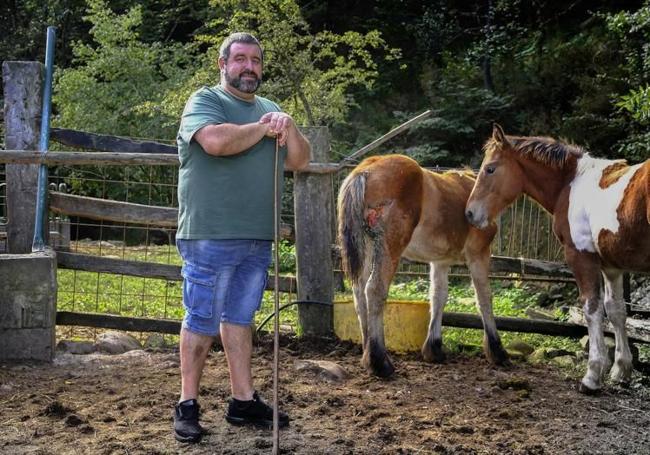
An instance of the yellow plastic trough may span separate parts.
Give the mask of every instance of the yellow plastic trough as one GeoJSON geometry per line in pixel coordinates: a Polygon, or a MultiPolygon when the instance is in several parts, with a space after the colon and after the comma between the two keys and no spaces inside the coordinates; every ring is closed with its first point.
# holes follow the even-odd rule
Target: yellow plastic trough
{"type": "MultiPolygon", "coordinates": [[[[427,335],[429,320],[429,303],[421,301],[387,301],[384,312],[384,331],[386,344],[388,349],[397,352],[419,351],[427,335]]],[[[341,339],[361,343],[360,328],[353,301],[335,301],[333,312],[334,330],[336,335],[341,339]]]]}

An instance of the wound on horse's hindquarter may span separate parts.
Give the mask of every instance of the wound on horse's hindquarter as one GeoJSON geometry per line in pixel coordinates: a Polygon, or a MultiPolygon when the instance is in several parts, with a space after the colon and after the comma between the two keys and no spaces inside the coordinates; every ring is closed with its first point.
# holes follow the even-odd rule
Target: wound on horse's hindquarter
{"type": "Polygon", "coordinates": [[[372,237],[375,237],[379,235],[380,231],[379,227],[380,221],[382,215],[383,207],[378,207],[376,208],[369,208],[365,210],[364,217],[365,222],[364,227],[366,233],[372,237]]]}
{"type": "Polygon", "coordinates": [[[388,209],[392,202],[385,202],[373,207],[369,207],[364,210],[364,228],[367,234],[373,237],[379,236],[383,230],[384,219],[386,218],[388,209]]]}

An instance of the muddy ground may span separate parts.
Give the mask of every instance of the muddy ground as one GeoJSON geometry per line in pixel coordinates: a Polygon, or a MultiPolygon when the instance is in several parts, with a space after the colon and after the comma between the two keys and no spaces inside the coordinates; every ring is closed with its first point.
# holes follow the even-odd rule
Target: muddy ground
{"type": "MultiPolygon", "coordinates": [[[[650,454],[650,390],[647,377],[637,376],[630,389],[608,388],[600,396],[590,397],[576,393],[576,378],[550,365],[535,366],[521,361],[507,369],[491,367],[484,358],[455,355],[442,365],[425,364],[414,355],[396,357],[397,375],[388,381],[369,377],[359,364],[360,350],[354,345],[333,340],[312,340],[283,337],[281,344],[281,406],[291,415],[291,426],[281,432],[280,453],[309,454],[650,454]],[[331,360],[341,365],[350,376],[342,382],[328,382],[309,371],[296,371],[294,362],[304,359],[331,360]]],[[[95,354],[58,356],[54,365],[2,365],[0,372],[0,454],[158,454],[167,453],[218,454],[270,454],[273,434],[263,429],[230,426],[222,419],[229,390],[223,352],[212,351],[204,376],[202,392],[203,423],[211,432],[197,445],[181,445],[172,437],[172,406],[178,398],[180,376],[177,351],[134,351],[116,356],[95,354]]],[[[270,400],[272,396],[272,339],[266,336],[255,348],[254,367],[258,389],[270,400]]]]}

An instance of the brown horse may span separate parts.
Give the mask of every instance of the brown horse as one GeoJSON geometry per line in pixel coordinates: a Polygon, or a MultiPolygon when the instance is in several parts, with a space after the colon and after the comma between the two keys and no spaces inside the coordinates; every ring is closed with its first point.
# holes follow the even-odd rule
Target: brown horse
{"type": "Polygon", "coordinates": [[[422,348],[424,360],[439,362],[444,360],[441,330],[442,312],[448,296],[448,274],[450,265],[462,262],[468,263],[485,331],[484,346],[487,357],[496,364],[508,363],[507,354],[501,344],[494,320],[488,277],[490,254],[490,243],[497,231],[493,228],[479,230],[469,225],[464,216],[465,205],[474,183],[474,176],[469,172],[448,172],[441,175],[423,169],[413,160],[401,154],[367,158],[342,183],[338,198],[339,236],[344,268],[352,282],[355,306],[360,324],[363,346],[362,364],[377,376],[386,377],[394,373],[394,367],[386,352],[384,338],[383,311],[390,284],[402,256],[415,261],[430,263],[430,297],[431,313],[428,336],[422,348]]]}
{"type": "Polygon", "coordinates": [[[494,125],[492,138],[485,143],[485,155],[477,181],[466,207],[466,217],[474,226],[490,229],[496,215],[523,193],[529,195],[553,215],[553,229],[564,248],[566,261],[574,273],[588,325],[589,339],[589,352],[588,369],[580,384],[580,390],[585,394],[601,389],[604,376],[611,367],[611,380],[621,383],[629,382],[632,369],[632,359],[625,330],[626,313],[623,298],[622,272],[626,270],[644,272],[650,271],[650,160],[632,167],[620,160],[614,161],[590,157],[582,148],[564,144],[550,138],[506,136],[500,126],[494,125]],[[608,360],[602,327],[604,310],[614,328],[616,345],[613,369],[608,360]],[[604,296],[601,290],[601,274],[604,279],[604,296]]]}

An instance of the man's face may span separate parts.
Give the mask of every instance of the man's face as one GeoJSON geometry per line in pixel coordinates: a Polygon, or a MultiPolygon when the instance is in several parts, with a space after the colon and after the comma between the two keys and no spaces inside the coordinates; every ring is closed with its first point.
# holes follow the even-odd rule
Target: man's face
{"type": "Polygon", "coordinates": [[[244,93],[255,93],[262,81],[262,57],[260,48],[257,45],[234,42],[231,46],[228,60],[224,62],[223,68],[226,82],[236,89],[244,93]]]}

